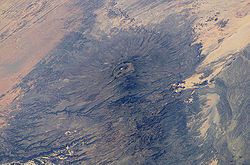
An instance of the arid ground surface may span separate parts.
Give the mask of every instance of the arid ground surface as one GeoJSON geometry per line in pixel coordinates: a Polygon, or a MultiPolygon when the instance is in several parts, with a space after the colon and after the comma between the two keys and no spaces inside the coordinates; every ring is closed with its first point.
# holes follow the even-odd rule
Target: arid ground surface
{"type": "Polygon", "coordinates": [[[0,164],[50,165],[55,164],[120,165],[250,165],[250,51],[250,0],[129,0],[0,0],[0,164]]]}

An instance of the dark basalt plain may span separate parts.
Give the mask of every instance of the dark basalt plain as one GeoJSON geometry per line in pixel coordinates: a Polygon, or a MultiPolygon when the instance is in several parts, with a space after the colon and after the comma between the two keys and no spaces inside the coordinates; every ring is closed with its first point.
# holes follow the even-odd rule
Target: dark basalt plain
{"type": "MultiPolygon", "coordinates": [[[[117,30],[117,34],[111,37],[103,36],[98,40],[87,33],[93,26],[95,19],[94,11],[103,5],[98,1],[81,1],[77,5],[82,7],[86,15],[83,19],[81,27],[78,32],[72,32],[64,38],[60,44],[26,76],[18,86],[25,92],[21,99],[13,103],[13,110],[17,105],[20,110],[13,113],[14,118],[10,122],[8,127],[1,133],[0,144],[0,163],[21,164],[32,160],[36,164],[98,164],[102,165],[109,164],[138,164],[149,165],[153,164],[166,165],[194,165],[209,161],[219,154],[223,164],[231,163],[237,159],[228,156],[227,141],[213,136],[213,130],[209,132],[206,140],[198,140],[199,133],[197,128],[188,128],[188,120],[193,117],[201,111],[197,93],[194,97],[196,101],[192,104],[188,104],[184,101],[191,96],[192,90],[184,90],[180,92],[175,92],[170,85],[179,83],[192,74],[197,66],[202,60],[200,50],[201,46],[197,44],[191,46],[193,39],[191,24],[193,20],[187,20],[185,14],[171,15],[159,25],[145,27],[143,26],[117,30]],[[214,144],[214,139],[218,140],[218,144],[214,144]],[[184,18],[186,23],[181,23],[184,18]]],[[[234,95],[227,90],[234,84],[225,84],[231,78],[229,70],[224,78],[216,80],[221,95],[234,95]]],[[[227,126],[227,121],[232,120],[233,109],[231,114],[224,115],[223,125],[227,126]]],[[[222,100],[220,113],[224,113],[223,106],[228,106],[228,100],[222,100]]],[[[241,163],[247,164],[247,153],[236,160],[242,159],[241,163]]],[[[242,129],[249,131],[247,124],[239,124],[242,129]]],[[[244,106],[246,110],[250,106],[244,104],[237,106],[238,110],[244,106]]],[[[239,60],[229,66],[241,65],[239,60]]],[[[244,118],[244,110],[241,110],[241,117],[244,118]]],[[[200,94],[204,93],[207,89],[201,89],[200,94]]],[[[237,136],[237,130],[230,136],[237,136]]],[[[241,88],[247,88],[247,82],[241,88]]]]}

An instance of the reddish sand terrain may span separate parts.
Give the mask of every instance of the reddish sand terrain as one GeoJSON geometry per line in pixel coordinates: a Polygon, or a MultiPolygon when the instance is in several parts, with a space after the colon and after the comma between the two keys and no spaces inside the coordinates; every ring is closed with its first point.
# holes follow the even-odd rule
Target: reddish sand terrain
{"type": "Polygon", "coordinates": [[[49,1],[45,0],[29,1],[18,1],[8,0],[0,5],[0,74],[0,94],[3,94],[17,83],[19,82],[22,77],[28,73],[31,69],[40,59],[48,54],[50,50],[52,50],[62,38],[68,30],[64,28],[64,24],[69,16],[67,10],[70,10],[65,6],[71,2],[68,0],[56,0],[49,1]]]}
{"type": "Polygon", "coordinates": [[[22,93],[19,89],[11,90],[15,85],[19,83],[22,78],[30,72],[32,68],[56,46],[67,32],[74,29],[74,26],[71,26],[71,29],[63,27],[65,23],[70,16],[69,13],[76,14],[77,10],[71,11],[67,6],[73,1],[65,0],[51,0],[53,1],[41,0],[33,1],[29,0],[21,1],[8,0],[0,3],[0,78],[0,127],[4,126],[10,112],[8,105],[22,93]]]}

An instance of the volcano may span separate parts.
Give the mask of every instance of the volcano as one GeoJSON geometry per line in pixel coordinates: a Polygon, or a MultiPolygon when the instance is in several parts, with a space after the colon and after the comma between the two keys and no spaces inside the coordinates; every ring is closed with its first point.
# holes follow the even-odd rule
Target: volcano
{"type": "Polygon", "coordinates": [[[6,0],[0,2],[0,164],[7,165],[38,165],[42,164],[49,165],[57,164],[64,165],[110,165],[199,165],[203,164],[216,165],[250,165],[250,131],[249,127],[250,59],[250,0],[235,1],[209,0],[126,0],[24,0],[18,1],[6,0]]]}

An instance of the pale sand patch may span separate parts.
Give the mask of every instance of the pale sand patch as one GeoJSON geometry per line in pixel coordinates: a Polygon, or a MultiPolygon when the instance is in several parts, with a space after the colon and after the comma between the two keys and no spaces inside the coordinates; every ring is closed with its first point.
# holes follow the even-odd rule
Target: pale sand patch
{"type": "Polygon", "coordinates": [[[249,0],[236,1],[234,0],[228,0],[225,4],[225,1],[219,0],[200,0],[193,3],[197,3],[192,9],[194,15],[198,17],[194,26],[194,30],[197,35],[197,43],[203,43],[203,53],[206,54],[210,53],[213,49],[217,48],[219,44],[218,41],[220,39],[229,37],[236,32],[239,28],[243,26],[249,22],[248,9],[249,11],[249,0]],[[221,20],[228,20],[228,22],[225,26],[221,28],[218,24],[221,20]],[[244,10],[244,14],[241,14],[241,17],[239,17],[239,13],[242,13],[244,10]]]}
{"type": "Polygon", "coordinates": [[[206,135],[208,128],[209,130],[210,125],[208,120],[206,120],[202,125],[202,127],[201,125],[199,132],[200,130],[200,137],[205,138],[207,134],[206,135]]]}
{"type": "Polygon", "coordinates": [[[250,42],[250,16],[245,20],[246,22],[240,26],[234,34],[233,34],[229,37],[225,39],[224,40],[220,46],[208,55],[206,59],[205,59],[200,67],[201,69],[207,66],[213,62],[215,62],[232,54],[234,54],[238,52],[247,46],[250,42]]]}
{"type": "Polygon", "coordinates": [[[224,63],[220,63],[218,64],[212,68],[212,72],[208,77],[204,78],[202,78],[203,74],[204,73],[196,73],[194,74],[190,77],[186,79],[184,83],[180,84],[183,86],[185,86],[185,89],[189,89],[196,88],[200,87],[197,85],[200,84],[205,81],[209,82],[208,83],[208,86],[213,86],[213,83],[211,83],[211,80],[216,76],[222,71],[224,67],[224,63]]]}
{"type": "Polygon", "coordinates": [[[214,93],[209,93],[206,95],[201,97],[202,100],[206,100],[206,102],[204,106],[202,106],[202,112],[201,112],[204,117],[205,120],[201,126],[199,130],[200,132],[200,137],[205,138],[207,134],[207,132],[209,128],[211,123],[217,124],[218,126],[220,119],[220,117],[216,107],[218,103],[220,100],[220,96],[218,94],[214,93]]]}
{"type": "Polygon", "coordinates": [[[194,26],[194,31],[197,37],[195,43],[201,43],[203,46],[202,50],[202,54],[206,55],[205,59],[197,69],[195,74],[186,79],[183,85],[187,88],[196,88],[195,84],[199,84],[207,80],[208,82],[216,76],[222,71],[225,66],[227,61],[234,56],[236,56],[238,52],[244,49],[250,42],[250,4],[248,0],[237,1],[231,0],[226,2],[219,0],[201,0],[197,1],[197,5],[192,9],[194,14],[198,16],[198,18],[194,26]],[[212,74],[205,78],[201,78],[205,69],[209,69],[208,68],[212,70],[212,74]],[[220,27],[218,24],[219,21],[225,21],[228,20],[224,27],[220,27]],[[219,19],[216,22],[215,19],[219,19]]]}
{"type": "Polygon", "coordinates": [[[208,164],[211,165],[218,165],[218,161],[219,160],[215,159],[213,160],[208,164]]]}

